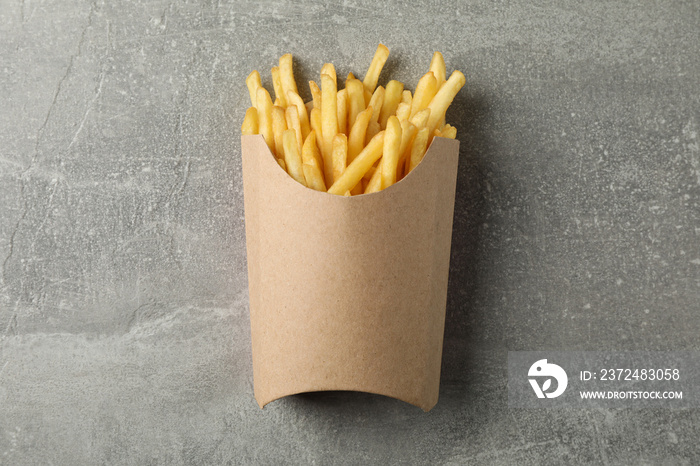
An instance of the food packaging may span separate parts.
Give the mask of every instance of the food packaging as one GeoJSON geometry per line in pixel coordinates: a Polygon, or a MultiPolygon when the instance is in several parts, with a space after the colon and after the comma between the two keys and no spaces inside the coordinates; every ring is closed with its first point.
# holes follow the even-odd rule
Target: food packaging
{"type": "Polygon", "coordinates": [[[242,161],[254,386],[255,397],[261,408],[271,401],[297,393],[331,390],[350,390],[380,394],[398,399],[429,411],[438,401],[459,141],[435,137],[420,164],[399,182],[377,193],[347,197],[315,191],[296,182],[281,168],[260,135],[246,135],[242,137],[242,161]]]}

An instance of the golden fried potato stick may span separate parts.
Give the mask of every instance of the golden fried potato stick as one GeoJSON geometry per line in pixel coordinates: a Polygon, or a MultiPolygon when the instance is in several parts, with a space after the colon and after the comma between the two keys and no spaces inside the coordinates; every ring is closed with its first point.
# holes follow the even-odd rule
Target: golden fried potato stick
{"type": "Polygon", "coordinates": [[[397,180],[400,180],[405,174],[406,160],[410,155],[411,146],[414,138],[418,130],[412,123],[407,120],[401,121],[401,127],[402,133],[401,143],[399,151],[399,159],[397,165],[397,180]]]}
{"type": "Polygon", "coordinates": [[[408,104],[409,108],[411,106],[413,97],[410,90],[404,90],[402,93],[401,103],[403,103],[408,104]]]}
{"type": "Polygon", "coordinates": [[[301,153],[302,146],[304,140],[302,135],[300,121],[298,112],[296,106],[292,105],[286,108],[285,115],[288,129],[293,129],[295,133],[296,140],[298,144],[298,152],[301,153]]]}
{"type": "Polygon", "coordinates": [[[353,73],[351,72],[349,72],[346,78],[346,88],[347,86],[347,82],[354,79],[357,79],[353,73]]]}
{"type": "Polygon", "coordinates": [[[307,140],[312,139],[310,144],[314,144],[316,148],[311,153],[315,158],[318,166],[322,171],[323,175],[323,159],[320,151],[319,144],[319,137],[317,136],[318,132],[312,131],[309,135],[306,140],[307,140]]]}
{"type": "Polygon", "coordinates": [[[364,92],[364,88],[362,82],[356,79],[350,79],[346,81],[346,88],[348,96],[348,115],[347,119],[348,127],[351,130],[359,114],[365,109],[364,92]]]}
{"type": "Polygon", "coordinates": [[[285,171],[287,171],[286,166],[286,164],[282,158],[278,158],[276,159],[280,167],[285,171]]]}
{"type": "Polygon", "coordinates": [[[411,143],[418,129],[418,128],[409,121],[405,120],[401,121],[401,125],[402,135],[400,149],[399,151],[400,155],[404,155],[411,143]]]}
{"type": "Polygon", "coordinates": [[[422,76],[418,83],[414,94],[409,118],[413,118],[419,111],[421,111],[427,107],[437,91],[437,81],[432,71],[430,71],[422,76]]]}
{"type": "Polygon", "coordinates": [[[430,114],[430,109],[426,108],[416,113],[413,117],[411,117],[409,121],[418,129],[425,127],[428,121],[430,114]]]}
{"type": "Polygon", "coordinates": [[[408,119],[410,112],[410,104],[403,102],[401,102],[397,107],[395,114],[400,121],[408,120],[408,119]]]}
{"type": "Polygon", "coordinates": [[[322,67],[321,71],[321,75],[326,74],[330,75],[337,84],[337,76],[335,68],[333,64],[331,63],[325,63],[322,67]]]}
{"type": "Polygon", "coordinates": [[[281,56],[279,60],[279,70],[283,95],[286,98],[290,90],[291,91],[298,95],[298,91],[293,72],[293,59],[291,53],[286,54],[281,56]]]}
{"type": "Polygon", "coordinates": [[[431,133],[437,128],[439,123],[445,115],[447,109],[459,91],[464,85],[466,81],[465,75],[456,69],[438,91],[431,101],[427,108],[429,108],[431,112],[426,126],[429,128],[431,133]]]}
{"type": "Polygon", "coordinates": [[[262,134],[268,146],[273,154],[276,154],[274,136],[272,125],[272,110],[273,106],[271,98],[268,92],[265,88],[261,87],[257,89],[256,98],[260,134],[262,134]]]}
{"type": "Polygon", "coordinates": [[[246,79],[246,84],[249,91],[251,103],[252,106],[257,108],[256,100],[257,98],[257,89],[262,87],[260,75],[257,70],[253,70],[246,79]]]}
{"type": "Polygon", "coordinates": [[[376,135],[357,157],[350,163],[341,176],[328,190],[329,193],[334,194],[343,195],[346,191],[350,190],[356,186],[370,167],[382,156],[384,141],[384,132],[382,131],[376,135]]]}
{"type": "Polygon", "coordinates": [[[368,124],[365,136],[365,145],[369,143],[374,137],[377,134],[382,130],[379,123],[377,121],[373,121],[371,120],[368,124]]]}
{"type": "Polygon", "coordinates": [[[385,94],[385,88],[382,86],[378,86],[371,97],[367,106],[374,108],[371,120],[372,121],[378,122],[381,110],[383,105],[385,94]]]}
{"type": "Polygon", "coordinates": [[[418,131],[414,139],[409,159],[409,164],[407,173],[410,173],[420,162],[425,154],[428,142],[430,131],[428,127],[424,127],[418,131]]]}
{"type": "Polygon", "coordinates": [[[299,145],[296,139],[296,134],[294,130],[290,129],[283,132],[283,141],[285,157],[285,161],[288,172],[294,179],[305,186],[307,186],[303,171],[301,155],[298,149],[299,145]]]}
{"type": "Polygon", "coordinates": [[[259,126],[258,119],[257,110],[254,106],[247,109],[241,128],[241,133],[244,135],[253,135],[258,134],[259,130],[259,126]]]}
{"type": "Polygon", "coordinates": [[[309,112],[310,127],[312,132],[313,130],[316,134],[317,145],[320,151],[322,140],[322,120],[321,113],[322,113],[320,108],[314,108],[309,112]]]}
{"type": "MultiPolygon", "coordinates": [[[[382,187],[381,184],[382,184],[381,171],[380,169],[375,169],[372,173],[363,192],[367,194],[380,191],[382,187]]],[[[381,158],[379,162],[381,166],[381,158]]]]}
{"type": "Polygon", "coordinates": [[[337,110],[338,132],[340,133],[347,134],[347,117],[348,99],[347,97],[348,93],[346,89],[344,89],[337,92],[337,110]]]}
{"type": "Polygon", "coordinates": [[[365,138],[368,124],[373,114],[373,108],[370,106],[358,114],[354,124],[352,125],[348,139],[348,153],[347,160],[350,164],[362,150],[365,145],[365,138]]]}
{"type": "Polygon", "coordinates": [[[371,167],[367,171],[363,177],[363,181],[364,179],[367,183],[372,178],[377,171],[377,169],[381,162],[381,159],[380,159],[371,167]]]}
{"type": "Polygon", "coordinates": [[[332,169],[333,175],[333,181],[339,179],[347,166],[347,160],[348,146],[347,135],[340,133],[334,137],[332,149],[332,161],[333,165],[332,169]]]}
{"type": "Polygon", "coordinates": [[[271,71],[273,87],[275,94],[276,99],[274,105],[277,105],[286,108],[287,106],[286,94],[283,89],[280,71],[278,67],[272,67],[271,71]]]}
{"type": "Polygon", "coordinates": [[[440,130],[440,136],[446,138],[455,139],[456,137],[457,132],[456,128],[448,124],[446,124],[443,129],[440,130]]]}
{"type": "Polygon", "coordinates": [[[446,67],[443,56],[440,52],[436,51],[433,55],[430,65],[429,70],[433,73],[436,80],[436,88],[439,90],[445,81],[446,79],[446,67]]]}
{"type": "Polygon", "coordinates": [[[397,108],[401,100],[404,86],[401,82],[394,80],[390,80],[386,87],[384,98],[379,117],[379,122],[382,129],[386,128],[387,121],[390,116],[395,114],[397,108]]]}
{"type": "Polygon", "coordinates": [[[307,108],[302,99],[298,94],[291,90],[287,92],[287,97],[288,105],[292,106],[296,106],[299,115],[299,120],[301,128],[301,132],[303,140],[305,140],[311,130],[307,108]]]}
{"type": "Polygon", "coordinates": [[[377,48],[374,55],[367,72],[365,75],[363,82],[364,87],[370,92],[374,92],[381,72],[389,56],[389,49],[384,45],[380,43],[377,48]]]}
{"type": "Polygon", "coordinates": [[[383,189],[394,184],[397,177],[397,170],[400,153],[399,152],[401,143],[402,135],[401,123],[397,117],[392,115],[388,118],[385,133],[383,148],[383,152],[379,169],[381,170],[381,188],[383,189]]]}
{"type": "Polygon", "coordinates": [[[314,131],[311,131],[303,144],[302,153],[303,171],[308,187],[318,191],[326,191],[326,187],[323,176],[323,170],[319,163],[321,158],[316,141],[316,135],[314,131]]]}
{"type": "Polygon", "coordinates": [[[370,104],[371,99],[373,95],[373,93],[368,90],[363,86],[363,92],[365,104],[367,106],[371,105],[370,104]]]}
{"type": "Polygon", "coordinates": [[[313,108],[321,109],[322,94],[320,89],[317,84],[313,81],[309,81],[309,86],[311,94],[312,94],[313,108]]]}
{"type": "Polygon", "coordinates": [[[276,155],[279,158],[284,159],[283,133],[288,129],[285,114],[285,109],[279,106],[273,106],[272,111],[272,125],[275,143],[276,155]]]}
{"type": "Polygon", "coordinates": [[[328,184],[332,184],[332,161],[331,159],[333,139],[337,133],[338,128],[337,107],[337,91],[336,80],[329,74],[321,74],[322,90],[321,134],[322,138],[321,151],[324,163],[324,176],[328,184]]]}

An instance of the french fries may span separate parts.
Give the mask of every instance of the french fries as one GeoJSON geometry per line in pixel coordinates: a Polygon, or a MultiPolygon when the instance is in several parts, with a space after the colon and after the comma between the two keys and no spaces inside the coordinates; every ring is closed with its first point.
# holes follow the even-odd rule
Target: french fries
{"type": "Polygon", "coordinates": [[[376,192],[397,183],[420,163],[433,137],[456,138],[457,128],[445,123],[445,112],[466,82],[465,75],[456,69],[447,79],[444,59],[440,51],[433,54],[428,71],[420,78],[413,93],[397,80],[391,80],[384,86],[379,85],[380,76],[389,55],[389,49],[380,43],[362,81],[351,72],[339,84],[334,64],[323,64],[319,81],[308,81],[312,101],[306,102],[301,98],[294,75],[292,54],[281,55],[278,65],[271,68],[271,82],[276,99],[263,87],[259,72],[255,70],[245,78],[251,102],[240,129],[243,135],[261,134],[279,164],[294,180],[312,189],[342,196],[351,196],[376,192]]]}

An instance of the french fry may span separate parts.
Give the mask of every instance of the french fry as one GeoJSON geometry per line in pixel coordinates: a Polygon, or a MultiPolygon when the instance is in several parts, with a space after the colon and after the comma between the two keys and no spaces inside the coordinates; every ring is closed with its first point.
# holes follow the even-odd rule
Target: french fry
{"type": "Polygon", "coordinates": [[[321,75],[326,74],[327,74],[332,77],[333,81],[337,83],[337,76],[335,68],[333,64],[331,63],[325,63],[322,67],[321,71],[321,75]]]}
{"type": "Polygon", "coordinates": [[[381,161],[381,159],[380,159],[372,165],[363,176],[363,180],[369,182],[369,181],[374,175],[377,171],[377,169],[381,161]]]}
{"type": "Polygon", "coordinates": [[[392,80],[387,84],[379,117],[379,122],[382,129],[386,128],[387,121],[390,116],[395,114],[397,108],[401,100],[404,86],[400,81],[392,80]]]}
{"type": "Polygon", "coordinates": [[[283,133],[288,129],[285,114],[285,109],[279,106],[273,106],[272,111],[272,126],[275,144],[276,154],[278,158],[284,159],[283,133]]]}
{"type": "MultiPolygon", "coordinates": [[[[338,128],[337,113],[337,93],[336,80],[329,74],[321,74],[322,88],[322,95],[321,132],[322,140],[321,151],[324,162],[324,175],[326,180],[330,185],[332,182],[332,161],[331,159],[333,139],[337,133],[338,128]]],[[[348,189],[352,188],[351,185],[348,189]]]]}
{"type": "Polygon", "coordinates": [[[456,128],[448,124],[447,123],[441,131],[440,129],[440,136],[446,138],[455,139],[456,137],[457,132],[456,128]]]}
{"type": "Polygon", "coordinates": [[[401,121],[401,143],[399,152],[401,156],[407,151],[418,129],[408,120],[403,120],[405,121],[401,121]]]}
{"type": "Polygon", "coordinates": [[[456,69],[450,77],[437,92],[428,106],[431,112],[426,126],[429,128],[431,133],[438,127],[438,123],[444,118],[446,110],[452,102],[455,96],[464,85],[466,81],[465,75],[456,69]]]}
{"type": "Polygon", "coordinates": [[[346,78],[346,88],[347,86],[347,82],[351,80],[356,79],[355,75],[351,72],[349,72],[346,78]]]}
{"type": "Polygon", "coordinates": [[[347,135],[340,133],[334,137],[332,149],[332,161],[333,165],[332,169],[333,175],[333,181],[338,180],[346,168],[347,164],[347,156],[348,146],[347,135]]]}
{"type": "Polygon", "coordinates": [[[257,70],[253,70],[246,79],[246,84],[250,94],[251,106],[258,108],[257,107],[256,101],[257,97],[257,89],[262,87],[260,75],[257,70]]]}
{"type": "Polygon", "coordinates": [[[247,109],[241,128],[242,135],[253,135],[258,134],[259,128],[257,110],[254,106],[247,109]]]}
{"type": "Polygon", "coordinates": [[[309,85],[310,91],[312,95],[313,107],[320,110],[321,108],[322,94],[320,89],[317,84],[313,81],[309,81],[309,85]]]}
{"type": "Polygon", "coordinates": [[[384,137],[383,152],[380,165],[381,175],[381,185],[382,189],[392,185],[396,182],[398,162],[400,154],[399,152],[401,143],[402,135],[401,125],[398,118],[392,115],[388,119],[384,137]]]}
{"type": "Polygon", "coordinates": [[[363,82],[364,87],[370,92],[373,92],[376,88],[379,76],[389,56],[389,50],[384,44],[379,44],[376,50],[367,72],[365,75],[363,82]]]}
{"type": "Polygon", "coordinates": [[[430,109],[426,108],[418,112],[412,117],[410,118],[410,122],[419,129],[426,126],[430,115],[430,109]]]}
{"type": "Polygon", "coordinates": [[[373,108],[370,106],[360,113],[357,117],[354,124],[352,125],[348,139],[348,155],[347,157],[348,163],[351,163],[360,152],[361,152],[365,145],[365,138],[368,124],[372,116],[373,108]]]}
{"type": "Polygon", "coordinates": [[[437,91],[437,80],[433,72],[431,71],[422,76],[417,85],[413,99],[409,118],[413,118],[418,112],[423,110],[427,107],[437,91]]]}
{"type": "Polygon", "coordinates": [[[281,56],[279,60],[279,70],[283,95],[286,100],[289,91],[291,91],[298,95],[298,91],[294,77],[293,70],[293,59],[292,54],[288,53],[281,56]]]}
{"type": "Polygon", "coordinates": [[[280,72],[279,67],[272,67],[271,72],[272,77],[272,81],[276,99],[274,105],[278,105],[286,109],[287,105],[286,95],[283,89],[282,84],[281,76],[280,72]]]}
{"type": "Polygon", "coordinates": [[[371,92],[363,86],[364,89],[363,92],[365,104],[365,106],[369,106],[370,105],[370,101],[373,95],[373,93],[371,92]]]}
{"type": "Polygon", "coordinates": [[[372,116],[371,121],[379,122],[379,118],[381,110],[383,105],[385,93],[385,88],[382,86],[378,86],[375,90],[372,96],[369,101],[368,107],[374,108],[372,116]]]}
{"type": "Polygon", "coordinates": [[[283,132],[283,142],[285,157],[284,158],[288,173],[297,181],[305,186],[307,186],[303,171],[301,155],[298,149],[298,143],[296,139],[296,134],[294,130],[290,129],[283,132]]]}
{"type": "Polygon", "coordinates": [[[320,191],[326,191],[326,187],[323,176],[323,171],[320,162],[321,158],[316,141],[316,135],[314,131],[311,131],[303,144],[302,153],[303,171],[308,187],[320,191]]]}
{"type": "Polygon", "coordinates": [[[408,120],[408,119],[410,112],[410,104],[403,102],[401,102],[397,107],[395,114],[397,118],[401,121],[408,120]]]}
{"type": "Polygon", "coordinates": [[[403,120],[401,123],[401,128],[402,132],[401,143],[399,153],[400,154],[397,166],[397,179],[399,180],[406,174],[406,160],[410,155],[410,151],[413,140],[418,129],[413,124],[407,120],[403,120]]]}
{"type": "Polygon", "coordinates": [[[278,158],[276,159],[279,165],[283,170],[287,171],[286,166],[286,164],[282,158],[278,158]]]}
{"type": "Polygon", "coordinates": [[[309,117],[307,112],[307,108],[302,99],[295,91],[289,90],[287,93],[287,98],[288,104],[296,107],[298,114],[301,130],[303,140],[305,140],[311,130],[310,127],[309,117]]]}
{"type": "MultiPolygon", "coordinates": [[[[382,184],[381,169],[375,169],[368,181],[366,186],[363,192],[367,194],[380,191],[382,188],[382,184]]],[[[381,158],[380,161],[381,165],[381,158]]]]}
{"type": "Polygon", "coordinates": [[[322,120],[321,113],[322,113],[320,108],[313,108],[309,115],[310,125],[311,131],[315,132],[316,136],[317,144],[320,150],[322,139],[322,120]]]}
{"type": "Polygon", "coordinates": [[[329,193],[342,195],[347,191],[353,189],[360,181],[368,169],[382,156],[384,140],[384,130],[376,135],[357,157],[347,167],[339,179],[335,181],[328,191],[329,193]]]}
{"type": "Polygon", "coordinates": [[[300,121],[298,112],[296,106],[292,105],[286,108],[285,113],[286,121],[288,129],[293,129],[295,133],[296,140],[298,144],[298,152],[301,153],[302,145],[304,140],[302,135],[300,121]]]}
{"type": "Polygon", "coordinates": [[[347,97],[348,93],[346,89],[344,89],[337,92],[337,109],[338,133],[347,134],[347,115],[348,101],[347,97]]]}
{"type": "Polygon", "coordinates": [[[433,72],[434,76],[436,79],[436,88],[440,89],[446,79],[446,67],[443,56],[440,52],[436,51],[433,55],[430,65],[429,70],[433,72]]]}
{"type": "Polygon", "coordinates": [[[274,135],[272,125],[272,110],[273,106],[271,98],[267,90],[262,87],[258,87],[256,95],[256,100],[260,134],[262,134],[268,146],[273,154],[276,153],[275,146],[274,135]]]}
{"type": "Polygon", "coordinates": [[[407,173],[410,173],[420,162],[425,154],[428,142],[430,131],[428,127],[424,127],[418,131],[414,139],[409,159],[409,165],[407,173]]]}
{"type": "Polygon", "coordinates": [[[365,136],[365,143],[367,144],[373,139],[375,135],[382,131],[380,124],[376,121],[371,120],[368,124],[365,136]]]}
{"type": "Polygon", "coordinates": [[[404,103],[409,105],[410,108],[412,102],[412,98],[413,98],[410,90],[404,90],[402,93],[401,103],[404,103]]]}
{"type": "Polygon", "coordinates": [[[348,115],[347,119],[348,127],[351,130],[359,114],[365,109],[364,92],[364,88],[362,82],[356,79],[350,79],[346,81],[346,87],[348,98],[348,115]]]}

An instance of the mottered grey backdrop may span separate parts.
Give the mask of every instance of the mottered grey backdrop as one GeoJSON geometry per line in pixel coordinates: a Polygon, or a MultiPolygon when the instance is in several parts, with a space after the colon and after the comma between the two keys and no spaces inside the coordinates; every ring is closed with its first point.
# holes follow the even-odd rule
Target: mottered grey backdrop
{"type": "Polygon", "coordinates": [[[700,34],[700,5],[693,1],[654,2],[536,1],[403,2],[335,1],[325,5],[293,2],[0,0],[0,464],[659,464],[697,464],[700,414],[693,410],[520,410],[507,408],[507,350],[700,350],[700,34]],[[468,81],[447,114],[461,141],[440,400],[431,413],[382,396],[344,392],[293,396],[260,409],[253,400],[239,131],[248,100],[244,77],[257,68],[270,88],[269,70],[283,53],[292,52],[303,97],[310,98],[305,82],[316,78],[324,61],[334,62],[341,77],[351,71],[362,77],[379,41],[392,50],[380,84],[394,77],[413,89],[435,50],[443,52],[449,70],[462,69],[468,81]]]}

